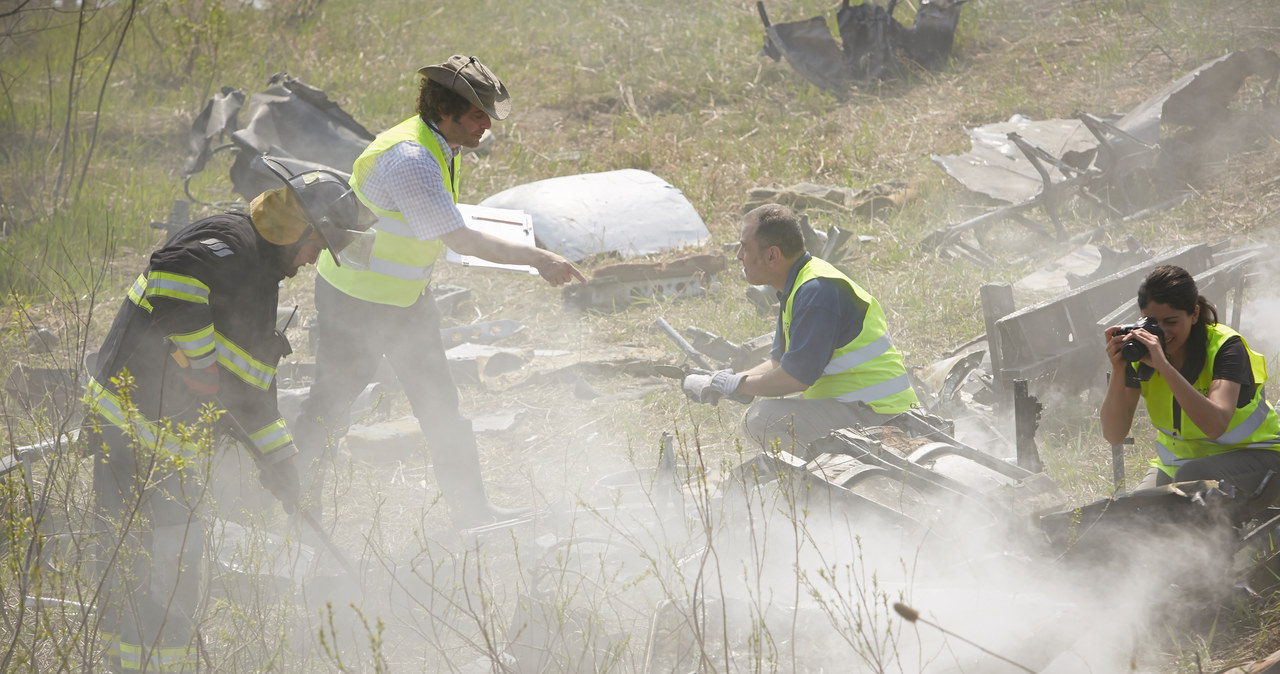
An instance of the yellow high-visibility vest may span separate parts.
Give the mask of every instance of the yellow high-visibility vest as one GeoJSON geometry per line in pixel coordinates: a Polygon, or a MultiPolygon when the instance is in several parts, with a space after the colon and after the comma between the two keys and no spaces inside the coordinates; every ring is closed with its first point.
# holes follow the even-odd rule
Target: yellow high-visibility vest
{"type": "MultiPolygon", "coordinates": [[[[1267,378],[1265,358],[1251,349],[1241,336],[1252,371],[1256,388],[1249,404],[1235,410],[1226,431],[1217,438],[1209,438],[1180,410],[1177,425],[1173,416],[1174,397],[1165,379],[1157,372],[1149,380],[1141,383],[1141,393],[1151,422],[1157,431],[1157,459],[1150,462],[1172,477],[1179,466],[1190,460],[1241,449],[1262,448],[1280,450],[1280,418],[1264,397],[1263,385],[1267,378]]],[[[1231,337],[1240,335],[1226,325],[1207,324],[1206,359],[1192,386],[1203,395],[1207,395],[1212,378],[1214,360],[1219,349],[1231,337]]]]}
{"type": "Polygon", "coordinates": [[[370,302],[406,307],[415,303],[429,283],[433,266],[445,245],[437,239],[424,241],[414,236],[402,213],[376,207],[365,198],[360,187],[374,167],[378,156],[400,142],[415,142],[427,149],[438,163],[445,187],[456,205],[461,164],[459,155],[447,161],[444,151],[431,130],[417,115],[378,135],[354,162],[350,184],[354,192],[369,209],[379,216],[379,222],[371,228],[375,233],[368,270],[337,265],[328,249],[322,254],[317,265],[318,273],[333,286],[354,297],[370,302]]]}
{"type": "Polygon", "coordinates": [[[806,398],[833,398],[846,402],[862,401],[879,414],[897,414],[918,405],[919,401],[909,382],[901,354],[893,347],[889,337],[884,312],[875,298],[829,263],[812,256],[798,272],[781,314],[784,343],[789,343],[792,303],[798,289],[806,282],[816,278],[825,278],[836,282],[840,290],[868,305],[862,329],[852,341],[836,349],[822,374],[802,395],[806,398]]]}

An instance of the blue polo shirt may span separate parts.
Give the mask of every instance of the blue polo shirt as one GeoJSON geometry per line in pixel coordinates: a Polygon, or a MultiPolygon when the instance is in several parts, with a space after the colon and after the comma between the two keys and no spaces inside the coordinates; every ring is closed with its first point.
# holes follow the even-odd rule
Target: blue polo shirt
{"type": "Polygon", "coordinates": [[[784,349],[784,344],[788,344],[783,335],[781,314],[799,271],[813,257],[805,252],[790,268],[785,290],[777,295],[781,304],[770,359],[780,363],[785,372],[810,387],[820,377],[836,349],[849,343],[861,333],[868,306],[865,302],[842,291],[838,283],[824,278],[813,278],[798,289],[792,302],[789,347],[784,349]]]}

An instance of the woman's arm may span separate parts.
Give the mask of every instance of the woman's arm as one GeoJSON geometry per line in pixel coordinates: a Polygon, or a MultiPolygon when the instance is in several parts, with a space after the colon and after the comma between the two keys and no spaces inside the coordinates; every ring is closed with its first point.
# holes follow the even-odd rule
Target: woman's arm
{"type": "Polygon", "coordinates": [[[1214,439],[1226,432],[1235,410],[1241,387],[1239,383],[1221,379],[1211,380],[1208,396],[1200,394],[1176,369],[1169,366],[1167,371],[1161,371],[1173,395],[1190,421],[1209,438],[1214,439]]]}
{"type": "Polygon", "coordinates": [[[1126,340],[1114,334],[1118,326],[1111,326],[1104,331],[1107,355],[1112,367],[1105,396],[1099,414],[1103,436],[1111,444],[1119,444],[1129,435],[1141,390],[1125,386],[1125,371],[1128,365],[1120,356],[1120,345],[1126,340]]]}
{"type": "Polygon", "coordinates": [[[1216,438],[1225,433],[1236,408],[1241,386],[1239,382],[1222,379],[1212,379],[1207,396],[1200,393],[1167,359],[1159,339],[1145,331],[1133,331],[1133,339],[1138,339],[1148,346],[1148,354],[1141,360],[1153,368],[1163,377],[1173,396],[1190,421],[1209,438],[1216,438]]]}

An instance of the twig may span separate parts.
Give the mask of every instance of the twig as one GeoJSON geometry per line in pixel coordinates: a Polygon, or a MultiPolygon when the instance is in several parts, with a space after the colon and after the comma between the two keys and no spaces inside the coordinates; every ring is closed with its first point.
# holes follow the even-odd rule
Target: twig
{"type": "Polygon", "coordinates": [[[912,623],[921,622],[933,627],[944,634],[958,639],[976,648],[982,652],[1032,674],[1037,674],[1034,670],[1012,660],[987,649],[976,643],[939,625],[921,617],[917,611],[901,602],[895,602],[893,608],[902,618],[912,623]]]}
{"type": "Polygon", "coordinates": [[[76,197],[79,197],[89,170],[90,161],[94,151],[101,120],[101,113],[106,92],[114,66],[118,59],[123,43],[135,16],[139,0],[131,0],[124,22],[107,63],[107,68],[104,74],[94,112],[94,121],[90,136],[90,142],[83,163],[76,189],[76,197]]]}

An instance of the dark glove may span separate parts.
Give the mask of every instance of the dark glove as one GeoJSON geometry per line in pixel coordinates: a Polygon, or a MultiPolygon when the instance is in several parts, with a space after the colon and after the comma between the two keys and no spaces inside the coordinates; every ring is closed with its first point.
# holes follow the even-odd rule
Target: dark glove
{"type": "Polygon", "coordinates": [[[299,475],[292,456],[260,468],[260,483],[280,501],[285,512],[291,514],[296,510],[300,493],[300,482],[299,475]]]}

